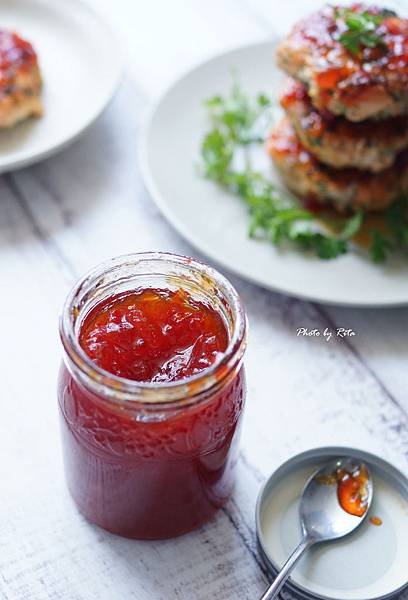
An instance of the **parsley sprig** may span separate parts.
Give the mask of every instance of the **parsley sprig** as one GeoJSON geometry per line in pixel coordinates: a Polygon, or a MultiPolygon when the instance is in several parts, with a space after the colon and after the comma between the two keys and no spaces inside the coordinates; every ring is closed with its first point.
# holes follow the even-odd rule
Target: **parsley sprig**
{"type": "MultiPolygon", "coordinates": [[[[302,208],[294,198],[273,183],[262,173],[254,169],[251,163],[249,150],[252,145],[262,143],[271,120],[271,102],[263,93],[251,100],[236,83],[228,96],[215,96],[205,102],[211,128],[204,137],[201,144],[202,170],[204,176],[218,184],[244,201],[250,212],[249,237],[264,239],[275,245],[288,244],[314,253],[322,259],[333,259],[349,251],[350,240],[360,231],[365,219],[364,211],[359,211],[344,221],[337,234],[330,234],[321,225],[313,213],[302,208]]],[[[371,245],[369,250],[373,261],[378,263],[385,261],[389,254],[399,248],[408,248],[408,216],[406,200],[401,200],[386,211],[386,223],[390,234],[375,230],[371,231],[371,245]]]]}
{"type": "Polygon", "coordinates": [[[264,138],[262,128],[262,119],[267,120],[270,111],[271,103],[270,99],[264,94],[259,94],[254,102],[249,102],[248,97],[244,94],[239,85],[235,84],[232,88],[229,96],[225,98],[216,95],[205,102],[209,116],[216,130],[222,128],[227,137],[234,143],[245,145],[255,142],[262,142],[264,138]]]}
{"type": "Polygon", "coordinates": [[[387,234],[374,229],[371,232],[371,242],[370,253],[373,261],[377,263],[381,263],[385,261],[391,253],[403,249],[408,249],[408,202],[407,198],[401,198],[390,206],[385,212],[385,224],[387,228],[387,234]]]}
{"type": "Polygon", "coordinates": [[[353,54],[359,54],[362,48],[374,48],[378,46],[385,46],[382,32],[378,31],[378,28],[386,17],[396,13],[384,9],[377,14],[373,14],[367,11],[358,12],[349,8],[337,8],[335,12],[335,18],[343,21],[346,29],[339,36],[339,41],[353,54]]]}
{"type": "Polygon", "coordinates": [[[215,96],[205,102],[212,127],[202,140],[201,151],[204,175],[238,196],[248,205],[250,214],[249,235],[252,237],[265,238],[277,246],[285,241],[315,252],[321,259],[331,259],[347,252],[347,241],[361,226],[363,215],[358,213],[346,221],[344,228],[338,235],[327,235],[316,224],[313,213],[302,208],[287,194],[276,186],[261,173],[253,169],[245,150],[250,144],[264,142],[265,126],[260,136],[260,121],[264,125],[270,114],[271,101],[263,94],[258,95],[256,99],[251,101],[242,91],[239,86],[234,85],[229,97],[215,96]],[[244,167],[236,168],[237,155],[244,149],[244,155],[240,157],[244,167]]]}

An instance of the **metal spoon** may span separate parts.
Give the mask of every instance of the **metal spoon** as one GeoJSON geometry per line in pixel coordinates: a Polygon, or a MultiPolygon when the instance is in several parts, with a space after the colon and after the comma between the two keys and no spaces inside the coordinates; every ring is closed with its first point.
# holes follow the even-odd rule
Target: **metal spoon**
{"type": "Polygon", "coordinates": [[[363,521],[369,509],[372,500],[373,490],[372,478],[365,464],[350,457],[344,457],[332,461],[314,473],[307,482],[303,490],[299,509],[299,513],[303,536],[300,543],[290,556],[280,571],[272,584],[264,594],[260,600],[271,600],[277,597],[281,589],[295,566],[305,551],[317,543],[341,538],[353,532],[363,521]],[[341,507],[338,497],[338,483],[334,476],[338,469],[343,469],[352,474],[358,469],[365,469],[367,474],[364,503],[366,509],[362,517],[351,514],[341,507]]]}

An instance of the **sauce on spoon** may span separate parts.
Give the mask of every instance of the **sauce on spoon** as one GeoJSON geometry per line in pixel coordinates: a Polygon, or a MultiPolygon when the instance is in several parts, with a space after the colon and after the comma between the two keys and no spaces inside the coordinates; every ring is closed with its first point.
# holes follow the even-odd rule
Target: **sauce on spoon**
{"type": "Polygon", "coordinates": [[[337,495],[340,506],[350,514],[361,517],[366,513],[368,506],[368,485],[369,475],[364,465],[360,465],[351,471],[341,467],[334,470],[332,474],[326,475],[318,476],[318,482],[325,484],[330,485],[337,484],[337,495]]]}

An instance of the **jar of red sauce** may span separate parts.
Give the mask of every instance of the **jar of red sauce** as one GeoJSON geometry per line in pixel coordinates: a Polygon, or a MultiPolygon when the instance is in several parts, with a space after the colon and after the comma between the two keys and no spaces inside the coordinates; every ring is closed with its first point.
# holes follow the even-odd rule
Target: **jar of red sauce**
{"type": "MultiPolygon", "coordinates": [[[[137,539],[159,539],[180,535],[202,525],[226,502],[232,492],[241,420],[245,398],[245,377],[242,363],[246,342],[246,319],[240,299],[231,284],[215,270],[190,258],[161,253],[144,253],[124,256],[107,261],[82,278],[74,287],[66,301],[60,323],[60,332],[64,350],[64,357],[59,376],[58,393],[66,476],[69,489],[80,511],[92,522],[116,534],[137,539]],[[126,310],[137,311],[133,299],[139,302],[151,295],[173,299],[186,295],[194,310],[212,311],[209,317],[219,319],[226,335],[225,350],[211,355],[213,362],[201,371],[195,369],[193,375],[186,369],[182,378],[168,381],[166,374],[150,381],[139,381],[113,373],[118,364],[114,353],[123,351],[103,336],[112,326],[106,323],[106,312],[117,323],[127,319],[126,310]],[[89,320],[104,323],[102,330],[102,346],[108,361],[101,366],[90,355],[95,339],[92,329],[90,345],[84,348],[83,337],[89,320]],[[115,305],[119,300],[122,313],[115,305]]],[[[158,343],[154,324],[148,324],[153,333],[142,343],[160,345],[160,334],[168,325],[161,322],[158,343]]],[[[192,335],[194,323],[186,321],[185,332],[178,330],[177,338],[192,335]]],[[[157,319],[167,315],[164,305],[157,319]]],[[[209,338],[210,345],[217,342],[216,335],[209,338]]],[[[177,305],[171,314],[178,314],[177,305]]]]}

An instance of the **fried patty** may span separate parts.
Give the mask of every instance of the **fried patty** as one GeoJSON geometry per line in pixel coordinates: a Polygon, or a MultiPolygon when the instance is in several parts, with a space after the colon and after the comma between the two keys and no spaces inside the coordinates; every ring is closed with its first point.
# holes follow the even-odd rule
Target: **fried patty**
{"type": "Polygon", "coordinates": [[[347,9],[335,6],[328,6],[298,22],[287,37],[280,44],[277,51],[277,60],[280,67],[293,77],[306,85],[310,97],[315,107],[320,110],[326,109],[336,115],[342,115],[353,122],[368,119],[383,119],[408,113],[408,19],[400,18],[390,11],[356,4],[347,9]],[[357,46],[352,46],[344,40],[354,32],[350,28],[350,13],[365,22],[370,18],[376,18],[379,23],[369,35],[369,41],[374,47],[364,47],[364,36],[358,37],[357,46]]]}
{"type": "Polygon", "coordinates": [[[402,116],[376,122],[371,120],[353,123],[341,117],[337,117],[326,111],[318,112],[311,102],[304,85],[291,79],[287,84],[281,97],[281,104],[285,110],[303,146],[322,162],[336,168],[353,167],[374,172],[379,172],[389,167],[393,164],[398,153],[408,147],[408,116],[402,116]]]}
{"type": "Polygon", "coordinates": [[[384,209],[401,196],[408,193],[408,151],[401,152],[393,166],[377,174],[350,168],[346,169],[334,169],[323,164],[313,157],[302,145],[288,119],[284,117],[273,129],[267,143],[267,150],[288,188],[301,198],[312,199],[321,204],[332,206],[339,212],[345,212],[351,209],[363,208],[369,211],[374,211],[384,209]]]}
{"type": "Polygon", "coordinates": [[[40,94],[42,82],[36,54],[31,44],[20,37],[15,33],[6,31],[0,31],[0,128],[8,128],[31,116],[41,116],[43,111],[40,94]]]}

